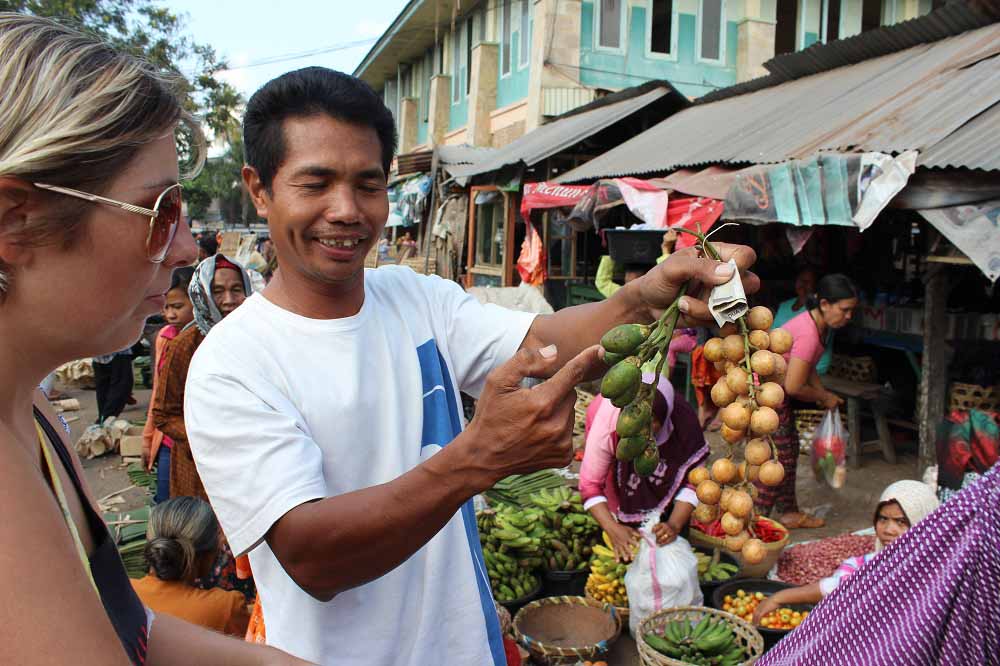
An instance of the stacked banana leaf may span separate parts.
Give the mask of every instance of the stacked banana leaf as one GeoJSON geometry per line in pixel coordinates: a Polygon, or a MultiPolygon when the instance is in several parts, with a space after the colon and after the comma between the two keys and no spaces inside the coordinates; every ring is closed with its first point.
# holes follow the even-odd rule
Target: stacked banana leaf
{"type": "Polygon", "coordinates": [[[115,541],[130,578],[142,578],[149,570],[144,557],[145,542],[150,510],[149,505],[131,511],[119,513],[105,513],[104,518],[115,541]]]}
{"type": "Polygon", "coordinates": [[[485,495],[493,505],[505,504],[517,507],[526,507],[531,505],[531,498],[534,493],[544,489],[554,489],[567,486],[565,479],[552,470],[543,470],[525,475],[512,475],[500,480],[492,489],[485,491],[485,495]]]}
{"type": "Polygon", "coordinates": [[[131,483],[138,487],[142,487],[155,493],[157,482],[155,473],[147,472],[141,464],[134,463],[128,466],[127,471],[128,476],[131,483]]]}

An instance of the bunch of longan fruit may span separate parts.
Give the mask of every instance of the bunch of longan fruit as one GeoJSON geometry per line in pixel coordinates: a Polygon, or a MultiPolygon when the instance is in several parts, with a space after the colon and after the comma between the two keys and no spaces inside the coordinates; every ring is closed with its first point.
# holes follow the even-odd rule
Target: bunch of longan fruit
{"type": "Polygon", "coordinates": [[[783,386],[787,366],[783,355],[790,351],[793,341],[791,334],[782,328],[772,329],[773,315],[767,307],[755,306],[739,321],[741,332],[706,341],[703,355],[723,374],[711,390],[712,402],[720,408],[721,436],[730,446],[728,455],[714,461],[710,468],[700,466],[690,471],[688,479],[696,488],[699,503],[694,512],[695,519],[707,524],[719,519],[722,530],[726,533],[725,544],[730,551],[741,554],[743,561],[749,564],[758,564],[766,555],[763,542],[754,536],[756,486],[752,483],[757,481],[768,486],[777,486],[783,481],[785,470],[777,458],[772,438],[779,426],[778,407],[785,401],[783,386]],[[734,460],[736,452],[742,447],[744,459],[738,463],[734,460]]]}

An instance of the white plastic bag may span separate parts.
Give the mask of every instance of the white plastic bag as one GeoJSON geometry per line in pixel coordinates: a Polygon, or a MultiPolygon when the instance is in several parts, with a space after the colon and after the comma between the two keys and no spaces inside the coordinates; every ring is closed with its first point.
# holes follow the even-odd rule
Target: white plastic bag
{"type": "Polygon", "coordinates": [[[814,434],[810,454],[812,466],[816,479],[820,481],[824,480],[833,488],[838,489],[842,487],[846,480],[846,451],[848,439],[848,433],[842,422],[839,410],[827,410],[820,425],[814,434]]]}
{"type": "Polygon", "coordinates": [[[642,538],[635,559],[625,575],[625,583],[628,596],[630,613],[629,623],[631,634],[639,640],[637,633],[640,622],[653,613],[664,608],[693,605],[700,606],[703,602],[703,596],[698,582],[697,559],[689,543],[681,536],[665,546],[658,546],[650,528],[658,522],[657,516],[644,524],[640,531],[642,538]]]}

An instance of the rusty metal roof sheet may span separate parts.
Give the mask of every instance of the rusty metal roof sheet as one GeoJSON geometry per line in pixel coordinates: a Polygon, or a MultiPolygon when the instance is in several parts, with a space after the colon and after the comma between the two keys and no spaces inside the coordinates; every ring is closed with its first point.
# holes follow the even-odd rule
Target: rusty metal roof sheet
{"type": "Polygon", "coordinates": [[[998,114],[994,110],[1000,99],[1000,24],[993,24],[963,34],[851,65],[789,81],[774,87],[687,108],[618,147],[559,177],[558,182],[576,182],[600,178],[671,171],[680,167],[713,164],[762,164],[804,158],[821,151],[898,153],[913,148],[921,153],[918,166],[965,166],[982,169],[1000,169],[998,114]],[[974,141],[973,132],[981,135],[982,142],[974,141]],[[963,127],[974,120],[973,129],[963,127]]]}
{"type": "Polygon", "coordinates": [[[484,158],[471,164],[447,167],[450,174],[459,179],[467,179],[473,176],[497,171],[505,167],[522,163],[530,167],[546,158],[572,146],[619,121],[629,117],[669,94],[677,106],[687,106],[688,101],[667,82],[655,82],[616,93],[559,117],[529,132],[507,145],[490,152],[484,158]]]}

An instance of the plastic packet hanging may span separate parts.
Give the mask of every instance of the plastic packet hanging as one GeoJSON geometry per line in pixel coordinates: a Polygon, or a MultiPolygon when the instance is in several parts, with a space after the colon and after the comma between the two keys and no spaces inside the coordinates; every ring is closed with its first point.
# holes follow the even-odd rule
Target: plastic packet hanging
{"type": "Polygon", "coordinates": [[[848,439],[848,434],[838,410],[828,410],[814,434],[810,453],[813,471],[817,479],[824,481],[834,488],[841,488],[846,480],[846,447],[848,439]]]}

